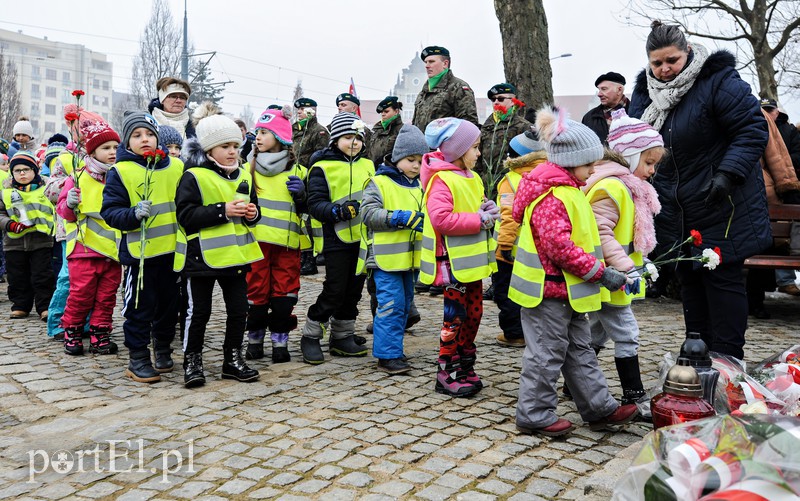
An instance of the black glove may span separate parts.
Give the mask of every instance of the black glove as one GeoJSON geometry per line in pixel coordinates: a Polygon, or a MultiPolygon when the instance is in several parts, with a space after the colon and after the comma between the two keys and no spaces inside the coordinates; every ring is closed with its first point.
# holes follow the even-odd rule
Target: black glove
{"type": "Polygon", "coordinates": [[[722,203],[730,194],[733,188],[734,183],[734,179],[732,175],[720,171],[714,175],[711,181],[709,193],[704,202],[706,208],[714,209],[719,207],[722,203]]]}
{"type": "Polygon", "coordinates": [[[800,205],[800,191],[796,190],[792,190],[784,193],[780,196],[784,204],[796,204],[800,205]]]}
{"type": "Polygon", "coordinates": [[[510,249],[506,250],[501,250],[500,253],[503,259],[510,263],[514,263],[515,259],[513,255],[513,251],[510,249]]]}
{"type": "Polygon", "coordinates": [[[601,285],[605,287],[612,292],[620,290],[627,281],[627,275],[611,267],[606,267],[599,281],[601,285]]]}
{"type": "Polygon", "coordinates": [[[359,212],[360,204],[358,201],[348,201],[341,205],[341,216],[340,216],[342,220],[349,220],[353,219],[357,216],[359,212]]]}

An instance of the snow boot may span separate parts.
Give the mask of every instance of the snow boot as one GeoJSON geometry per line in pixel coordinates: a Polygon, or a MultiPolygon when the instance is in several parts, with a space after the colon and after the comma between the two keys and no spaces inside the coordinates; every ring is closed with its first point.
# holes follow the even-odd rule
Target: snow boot
{"type": "Polygon", "coordinates": [[[318,269],[312,251],[305,251],[301,253],[301,264],[300,275],[305,276],[314,275],[318,273],[318,269]]]}
{"type": "Polygon", "coordinates": [[[356,337],[354,333],[355,329],[355,319],[349,320],[342,320],[331,318],[331,329],[330,346],[329,348],[331,355],[337,356],[358,357],[367,356],[368,350],[356,337]]]}
{"type": "Polygon", "coordinates": [[[138,382],[151,383],[159,382],[161,378],[160,374],[154,369],[151,361],[149,348],[145,347],[144,349],[134,350],[129,350],[129,365],[125,371],[125,375],[133,380],[138,382]]]}
{"type": "Polygon", "coordinates": [[[619,375],[623,393],[621,400],[622,405],[636,404],[640,414],[643,419],[647,419],[651,418],[650,407],[650,400],[641,380],[638,354],[631,357],[619,358],[615,358],[615,364],[619,375]]]}
{"type": "Polygon", "coordinates": [[[474,370],[474,366],[476,359],[476,352],[475,348],[470,350],[459,350],[460,354],[460,367],[457,372],[457,379],[471,384],[477,388],[477,392],[483,388],[483,384],[481,380],[474,370]]]}
{"type": "Polygon", "coordinates": [[[272,351],[272,363],[284,363],[292,361],[288,348],[288,333],[271,333],[272,351]]]}
{"type": "Polygon", "coordinates": [[[247,360],[256,360],[264,357],[264,340],[266,332],[265,329],[260,329],[256,330],[252,330],[247,332],[247,340],[248,342],[245,356],[247,360]]]}
{"type": "Polygon", "coordinates": [[[160,373],[168,373],[173,371],[174,367],[174,362],[171,356],[173,351],[170,344],[165,341],[160,341],[153,338],[154,352],[154,368],[160,373]]]}
{"type": "Polygon", "coordinates": [[[83,330],[83,326],[75,328],[64,328],[63,335],[65,353],[72,355],[82,355],[84,351],[82,339],[81,335],[83,330]]]}
{"type": "Polygon", "coordinates": [[[444,394],[454,397],[469,397],[475,395],[479,390],[472,384],[457,378],[457,374],[461,367],[460,357],[457,354],[451,357],[440,356],[437,362],[439,368],[436,377],[435,391],[444,394]]]}
{"type": "Polygon", "coordinates": [[[325,361],[323,353],[320,346],[320,340],[324,337],[325,331],[325,324],[308,318],[302,330],[301,345],[301,350],[304,362],[314,365],[320,364],[325,361]]]}
{"type": "Polygon", "coordinates": [[[184,360],[183,364],[184,372],[184,385],[187,389],[204,385],[206,380],[203,371],[203,366],[202,353],[194,353],[190,352],[184,354],[184,360]]]}
{"type": "Polygon", "coordinates": [[[110,354],[114,354],[118,352],[118,346],[110,338],[110,328],[90,326],[90,343],[89,352],[93,354],[105,355],[110,354]]]}

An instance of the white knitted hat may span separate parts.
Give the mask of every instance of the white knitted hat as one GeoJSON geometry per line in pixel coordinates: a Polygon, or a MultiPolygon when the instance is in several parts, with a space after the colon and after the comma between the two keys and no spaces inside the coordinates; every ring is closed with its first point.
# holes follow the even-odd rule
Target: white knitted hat
{"type": "Polygon", "coordinates": [[[236,143],[239,148],[242,143],[242,134],[238,125],[231,119],[223,115],[213,115],[204,118],[197,124],[196,129],[197,139],[203,150],[207,152],[217,146],[227,143],[236,143]]]}
{"type": "Polygon", "coordinates": [[[28,136],[32,139],[34,139],[34,134],[32,125],[30,121],[26,119],[21,119],[14,124],[13,131],[13,135],[24,134],[28,136]]]}

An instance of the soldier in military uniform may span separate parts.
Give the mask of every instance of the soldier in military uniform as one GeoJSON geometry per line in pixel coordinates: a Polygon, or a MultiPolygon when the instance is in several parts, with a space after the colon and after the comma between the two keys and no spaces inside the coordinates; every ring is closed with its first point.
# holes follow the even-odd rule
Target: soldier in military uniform
{"type": "Polygon", "coordinates": [[[500,105],[508,111],[496,110],[487,119],[481,128],[480,145],[481,156],[475,169],[483,175],[486,191],[493,191],[495,186],[490,186],[489,182],[496,186],[502,176],[499,172],[503,170],[503,163],[509,152],[508,143],[516,136],[530,130],[533,125],[524,118],[524,112],[512,103],[512,99],[516,98],[517,91],[514,85],[507,83],[500,83],[491,87],[487,93],[487,97],[493,102],[494,106],[500,105]]]}
{"type": "Polygon", "coordinates": [[[295,154],[299,164],[309,168],[311,155],[316,151],[324,149],[328,144],[330,134],[326,128],[317,121],[316,114],[317,102],[312,99],[306,98],[299,98],[294,102],[294,106],[297,111],[298,119],[292,126],[293,132],[293,142],[295,149],[295,154]]]}
{"type": "Polygon", "coordinates": [[[381,120],[375,124],[372,130],[372,135],[370,153],[370,157],[376,167],[380,165],[386,155],[391,153],[400,130],[403,125],[401,114],[403,104],[399,101],[397,96],[387,96],[377,105],[376,110],[381,116],[381,120]]]}
{"type": "Polygon", "coordinates": [[[432,121],[439,118],[452,117],[464,119],[480,127],[474,94],[469,84],[454,76],[450,68],[450,53],[446,48],[437,46],[429,46],[422,50],[421,57],[425,64],[428,79],[424,84],[416,99],[412,123],[424,132],[427,125],[432,121]]]}
{"type": "MultiPolygon", "coordinates": [[[[352,94],[348,93],[343,93],[337,96],[336,101],[338,112],[346,112],[355,114],[360,117],[360,100],[352,94]]],[[[372,134],[371,129],[365,128],[365,136],[362,151],[364,152],[362,156],[366,158],[371,158],[370,151],[372,140],[371,138],[372,134]]],[[[331,130],[331,124],[328,125],[328,130],[331,130]]],[[[376,167],[379,163],[375,163],[376,167]]]]}

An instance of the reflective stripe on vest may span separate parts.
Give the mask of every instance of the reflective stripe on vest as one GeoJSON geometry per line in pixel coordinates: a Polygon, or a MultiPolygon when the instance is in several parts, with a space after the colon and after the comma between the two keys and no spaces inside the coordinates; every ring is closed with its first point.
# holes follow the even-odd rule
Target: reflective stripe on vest
{"type": "Polygon", "coordinates": [[[600,285],[586,281],[597,273],[602,263],[602,251],[596,223],[591,207],[582,192],[576,188],[565,186],[559,186],[549,190],[537,198],[526,208],[520,234],[520,238],[509,287],[508,297],[523,307],[532,308],[540,303],[544,295],[545,273],[538,254],[530,225],[531,215],[536,205],[545,197],[551,193],[563,203],[566,208],[572,227],[571,240],[577,246],[596,257],[597,261],[590,272],[583,277],[577,277],[562,269],[565,280],[570,304],[574,311],[581,313],[600,310],[600,285]]]}
{"type": "MultiPolygon", "coordinates": [[[[388,272],[405,271],[419,268],[421,251],[422,233],[407,228],[399,229],[394,228],[386,230],[372,230],[372,241],[362,237],[358,263],[356,268],[358,273],[363,272],[367,253],[367,246],[371,245],[376,266],[382,270],[388,272]]],[[[400,185],[387,176],[379,175],[371,179],[380,192],[383,203],[383,209],[390,211],[399,210],[420,211],[423,195],[421,187],[409,187],[400,185]]]]}
{"type": "MultiPolygon", "coordinates": [[[[641,268],[643,264],[643,257],[641,253],[636,251],[633,244],[634,230],[635,206],[630,189],[617,177],[607,177],[595,183],[586,195],[590,204],[606,195],[616,204],[619,212],[619,219],[613,230],[615,238],[637,268],[641,268]]],[[[602,286],[601,291],[601,300],[615,306],[624,306],[629,305],[633,299],[641,299],[645,297],[645,288],[641,286],[638,294],[626,294],[624,290],[611,292],[602,286]]]]}
{"type": "Polygon", "coordinates": [[[315,255],[321,253],[323,249],[323,234],[322,223],[313,217],[309,216],[310,220],[311,232],[311,237],[312,241],[313,249],[315,255]]]}
{"type": "MultiPolygon", "coordinates": [[[[498,184],[498,186],[502,184],[503,180],[507,180],[512,190],[515,195],[519,184],[522,178],[522,174],[512,170],[510,170],[498,184]]],[[[500,228],[502,220],[502,218],[496,221],[493,230],[493,237],[496,242],[498,241],[500,228]]],[[[512,248],[512,255],[515,255],[519,239],[519,233],[518,233],[512,248]]],[[[498,192],[496,199],[496,204],[499,208],[501,205],[501,194],[498,192]]]]}
{"type": "Polygon", "coordinates": [[[32,223],[30,227],[19,233],[7,231],[6,234],[10,239],[18,239],[30,233],[37,232],[52,235],[54,228],[53,220],[54,214],[54,207],[44,193],[44,186],[40,186],[36,190],[30,191],[20,191],[13,188],[7,188],[2,190],[2,198],[7,214],[12,221],[21,222],[20,213],[13,205],[11,199],[14,192],[18,193],[21,197],[21,201],[25,210],[28,222],[32,223]]]}
{"type": "MultiPolygon", "coordinates": [[[[319,168],[325,176],[330,196],[331,202],[335,204],[342,204],[348,201],[354,201],[361,202],[363,186],[375,173],[373,162],[364,157],[350,164],[342,161],[332,160],[323,160],[316,163],[311,169],[319,168]]],[[[360,213],[354,218],[347,221],[341,221],[334,224],[334,231],[338,239],[345,243],[352,243],[359,242],[364,230],[360,213]]]]}
{"type": "MultiPolygon", "coordinates": [[[[425,191],[425,201],[424,208],[426,223],[424,227],[419,280],[423,283],[432,284],[436,275],[436,265],[435,232],[431,224],[427,208],[427,197],[433,182],[437,176],[446,184],[453,196],[454,204],[452,213],[477,213],[484,199],[484,187],[480,176],[474,174],[470,179],[453,171],[439,171],[430,179],[425,191]]],[[[488,277],[498,269],[495,258],[496,242],[487,230],[481,229],[477,234],[464,236],[444,236],[444,241],[453,275],[458,282],[465,283],[473,282],[488,277]]]]}
{"type": "MultiPolygon", "coordinates": [[[[146,242],[143,257],[148,258],[175,252],[178,227],[174,201],[178,185],[183,171],[180,163],[170,156],[170,165],[165,168],[153,170],[148,195],[143,192],[145,177],[147,169],[143,166],[131,161],[118,162],[112,169],[116,169],[123,184],[127,190],[131,207],[135,207],[140,200],[149,199],[152,203],[150,216],[144,220],[146,242]]],[[[122,237],[129,253],[132,257],[138,259],[141,255],[141,228],[135,230],[122,232],[122,237]]]]}
{"type": "Polygon", "coordinates": [[[81,192],[81,200],[76,209],[77,222],[64,221],[67,240],[66,247],[67,257],[74,252],[78,241],[87,248],[111,259],[118,260],[118,245],[121,237],[121,233],[107,225],[99,215],[102,204],[104,184],[85,172],[79,176],[78,187],[81,192]],[[80,224],[80,231],[77,230],[80,224]]]}
{"type": "Polygon", "coordinates": [[[290,176],[298,176],[304,181],[308,170],[299,165],[293,168],[270,177],[262,175],[256,170],[254,174],[254,179],[259,197],[258,202],[261,218],[253,231],[257,241],[264,242],[293,249],[301,248],[302,224],[301,216],[297,211],[291,194],[285,185],[290,176]]]}
{"type": "MultiPolygon", "coordinates": [[[[241,218],[233,218],[223,223],[212,227],[201,228],[198,234],[186,236],[187,241],[198,237],[201,252],[204,263],[211,268],[218,269],[240,266],[263,259],[263,254],[253,233],[249,227],[243,223],[241,218]]],[[[184,175],[194,176],[201,194],[201,201],[204,206],[222,202],[231,201],[235,199],[237,189],[242,180],[246,181],[248,186],[252,187],[252,178],[250,172],[242,168],[238,170],[235,178],[231,179],[224,178],[213,170],[201,167],[191,167],[184,175]]]]}

